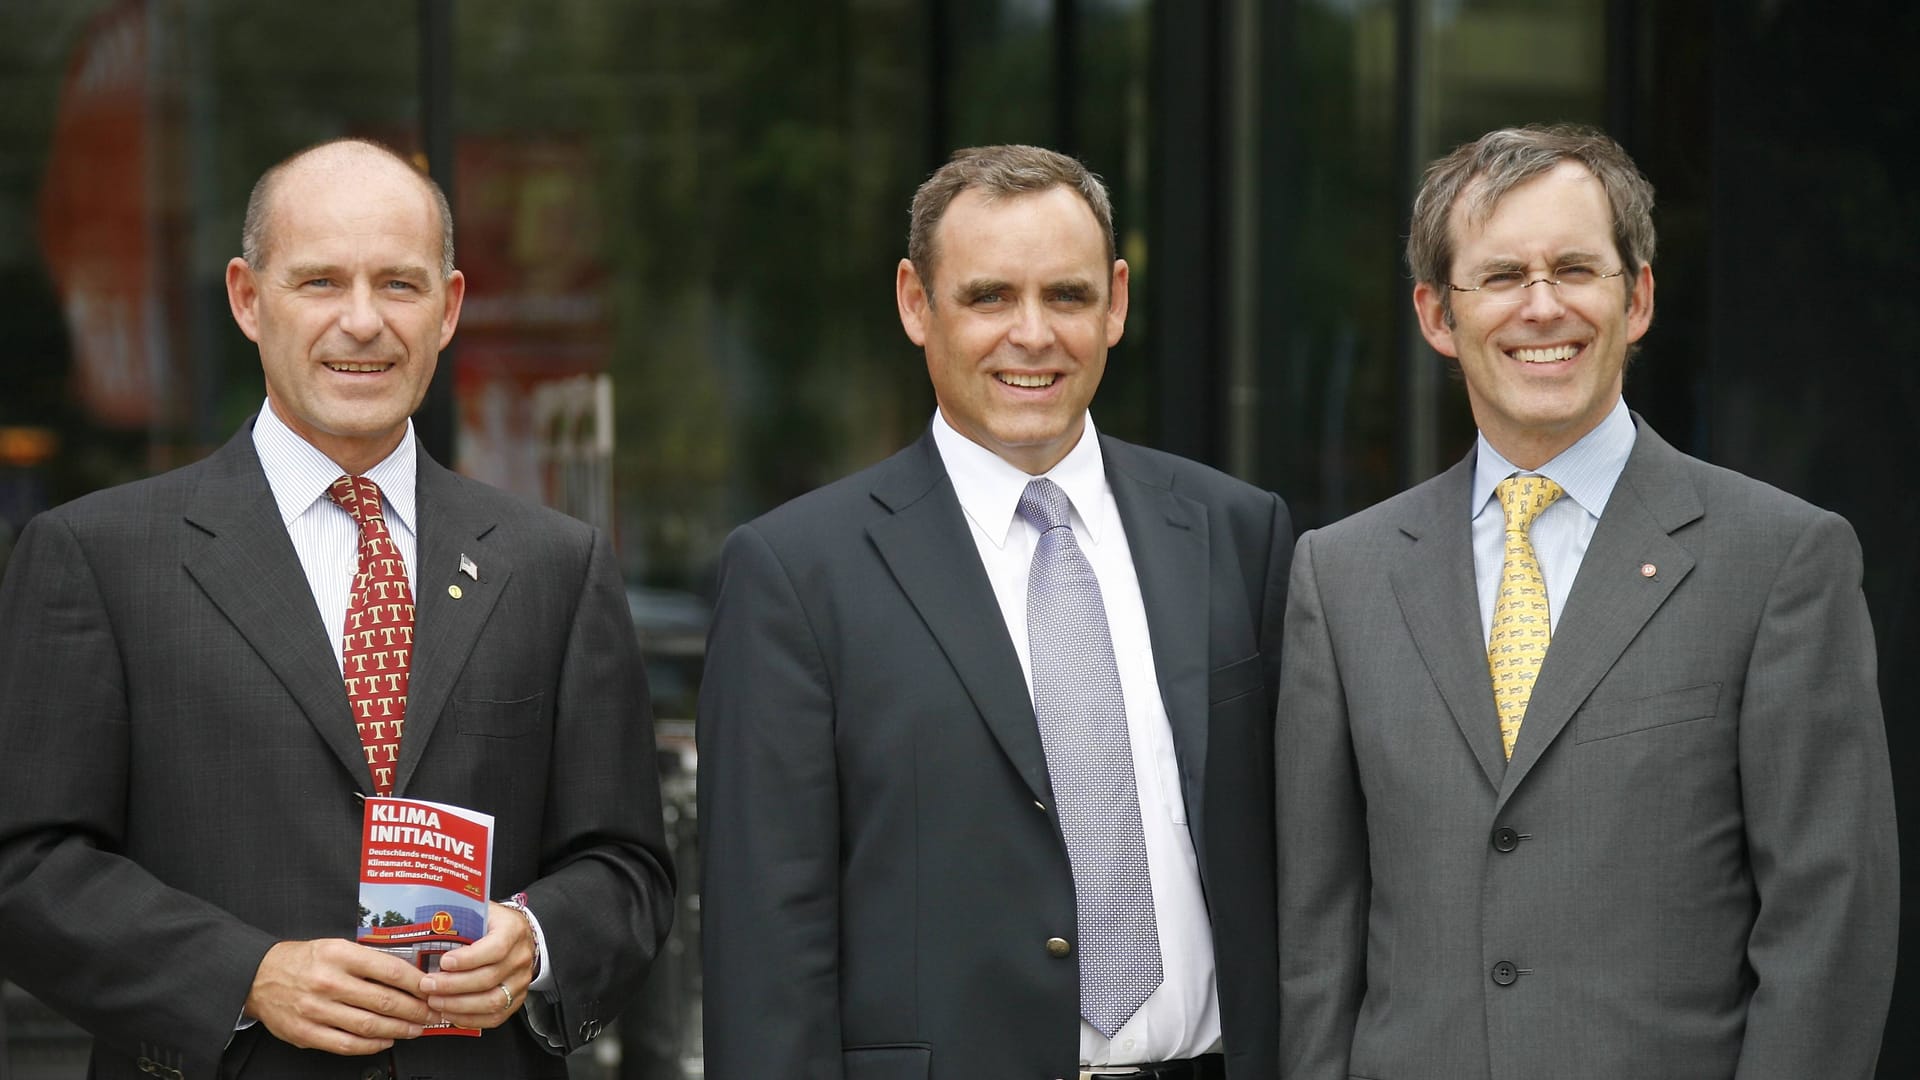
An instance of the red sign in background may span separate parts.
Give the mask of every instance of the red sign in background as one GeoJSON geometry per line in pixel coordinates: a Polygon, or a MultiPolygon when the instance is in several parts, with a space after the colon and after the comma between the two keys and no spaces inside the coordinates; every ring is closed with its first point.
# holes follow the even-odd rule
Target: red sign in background
{"type": "Polygon", "coordinates": [[[148,45],[144,4],[130,0],[104,11],[88,27],[74,50],[63,82],[39,207],[39,240],[61,302],[72,345],[77,398],[98,423],[132,429],[150,424],[158,414],[158,373],[165,365],[166,347],[153,275],[154,217],[147,69],[148,45]]]}

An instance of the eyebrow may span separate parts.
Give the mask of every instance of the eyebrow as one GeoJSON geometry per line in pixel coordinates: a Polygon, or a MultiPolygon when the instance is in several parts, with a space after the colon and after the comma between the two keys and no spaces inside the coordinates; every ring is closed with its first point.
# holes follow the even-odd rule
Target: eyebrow
{"type": "Polygon", "coordinates": [[[976,278],[956,285],[953,291],[954,298],[962,302],[969,301],[985,295],[1010,289],[1011,283],[1001,279],[976,278]]]}
{"type": "Polygon", "coordinates": [[[323,264],[290,264],[283,271],[285,277],[289,280],[303,280],[311,278],[339,276],[339,267],[323,264]]]}
{"type": "MultiPolygon", "coordinates": [[[[340,277],[344,274],[343,268],[330,264],[296,264],[286,267],[285,274],[288,280],[340,277]]],[[[400,279],[420,281],[429,280],[431,275],[425,266],[417,264],[396,264],[378,269],[375,274],[377,279],[400,279]]]]}
{"type": "MultiPolygon", "coordinates": [[[[1012,283],[1003,279],[979,278],[958,284],[952,295],[963,302],[994,293],[1013,289],[1012,283]]],[[[1089,280],[1076,277],[1046,282],[1041,286],[1041,290],[1048,293],[1065,291],[1087,298],[1097,298],[1100,294],[1096,284],[1089,280]]]]}
{"type": "MultiPolygon", "coordinates": [[[[1580,249],[1573,249],[1556,253],[1548,264],[1552,267],[1561,267],[1573,264],[1588,263],[1599,263],[1605,261],[1598,254],[1580,249]]],[[[1513,270],[1526,270],[1530,263],[1510,257],[1495,257],[1483,261],[1472,269],[1473,273],[1513,270]]]]}

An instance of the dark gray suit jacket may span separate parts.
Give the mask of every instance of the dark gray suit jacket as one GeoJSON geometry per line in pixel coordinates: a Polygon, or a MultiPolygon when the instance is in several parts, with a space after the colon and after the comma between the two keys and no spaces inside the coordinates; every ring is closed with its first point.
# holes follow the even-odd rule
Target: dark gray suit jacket
{"type": "MultiPolygon", "coordinates": [[[[350,935],[356,923],[361,800],[371,783],[321,618],[252,446],[250,423],[223,448],[199,464],[87,497],[37,517],[21,535],[0,596],[0,971],[96,1035],[96,1076],[144,1077],[143,1062],[188,1076],[358,1077],[369,1062],[292,1049],[258,1026],[233,1033],[259,960],[276,940],[350,935]]],[[[572,1048],[597,1032],[635,989],[670,919],[671,876],[662,833],[648,699],[625,595],[606,539],[582,523],[452,474],[421,454],[418,465],[419,564],[414,670],[395,792],[494,813],[494,896],[525,888],[544,928],[560,999],[547,1020],[572,1048]],[[463,552],[480,568],[478,582],[458,572],[463,552]]],[[[441,1037],[400,1043],[393,1052],[400,1078],[565,1076],[518,1019],[480,1038],[441,1037]]]]}
{"type": "Polygon", "coordinates": [[[1291,1078],[1662,1080],[1855,1078],[1871,1076],[1890,994],[1895,952],[1898,866],[1889,768],[1857,539],[1844,521],[1773,488],[1677,453],[1636,417],[1637,440],[1583,559],[1534,690],[1511,762],[1503,760],[1476,600],[1468,505],[1473,457],[1432,481],[1300,541],[1293,567],[1278,731],[1283,1074],[1291,1078]]]}
{"type": "MultiPolygon", "coordinates": [[[[1012,641],[930,433],[887,461],[788,504],[736,531],[726,544],[700,708],[706,1074],[714,1080],[777,1076],[785,1080],[1073,1076],[1078,1058],[1078,961],[1048,954],[1049,938],[1075,939],[1073,885],[1030,700],[1012,641]]],[[[1225,1047],[1234,1079],[1274,1077],[1275,962],[1271,806],[1271,722],[1291,525],[1278,498],[1189,461],[1104,438],[1101,451],[1138,574],[1215,938],[1225,1047]]]]}

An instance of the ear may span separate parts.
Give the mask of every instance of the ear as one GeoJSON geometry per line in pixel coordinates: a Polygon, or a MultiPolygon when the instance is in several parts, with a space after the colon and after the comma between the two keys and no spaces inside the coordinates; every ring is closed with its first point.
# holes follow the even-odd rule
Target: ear
{"type": "Polygon", "coordinates": [[[235,257],[227,263],[225,281],[231,314],[245,336],[256,343],[260,341],[257,307],[259,295],[259,286],[253,270],[243,258],[235,257]]]}
{"type": "Polygon", "coordinates": [[[903,328],[911,341],[918,346],[925,346],[928,335],[927,325],[932,301],[928,291],[910,260],[903,257],[896,268],[896,303],[903,328]]]}
{"type": "Polygon", "coordinates": [[[1628,301],[1627,323],[1629,343],[1637,342],[1650,328],[1654,310],[1654,281],[1650,265],[1643,265],[1636,276],[1628,301]]]}
{"type": "Polygon", "coordinates": [[[1129,302],[1129,269],[1125,259],[1116,259],[1111,276],[1109,307],[1106,314],[1107,347],[1111,348],[1122,339],[1129,302]]]}
{"type": "Polygon", "coordinates": [[[439,346],[443,350],[454,335],[464,298],[465,280],[462,271],[455,270],[445,282],[445,308],[439,346]]]}
{"type": "Polygon", "coordinates": [[[1453,329],[1448,323],[1444,307],[1445,290],[1425,282],[1416,283],[1413,293],[1413,302],[1422,335],[1436,351],[1445,356],[1457,359],[1459,354],[1454,338],[1453,329]]]}

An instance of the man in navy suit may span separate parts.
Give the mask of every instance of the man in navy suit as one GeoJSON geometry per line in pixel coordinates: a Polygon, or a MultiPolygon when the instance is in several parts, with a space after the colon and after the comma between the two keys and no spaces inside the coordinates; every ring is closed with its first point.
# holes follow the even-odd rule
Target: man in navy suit
{"type": "Polygon", "coordinates": [[[1116,258],[1106,190],[1077,161],[1029,146],[963,150],[915,195],[908,257],[897,266],[896,300],[907,335],[923,349],[939,407],[925,436],[884,462],[796,500],[735,531],[724,548],[700,711],[707,1074],[710,1078],[1215,1077],[1274,1079],[1276,1033],[1271,727],[1291,525],[1279,498],[1203,466],[1097,434],[1087,410],[1128,313],[1128,264],[1116,258]],[[1124,715],[1123,812],[1099,818],[1093,842],[1118,841],[1117,819],[1137,817],[1155,920],[1115,961],[1155,972],[1130,986],[1145,1001],[1108,1011],[1083,1000],[1082,857],[1063,834],[1061,766],[1037,719],[1037,656],[1055,643],[1030,633],[1041,530],[1015,508],[1041,482],[1070,504],[1068,527],[1096,582],[1124,715]]]}

